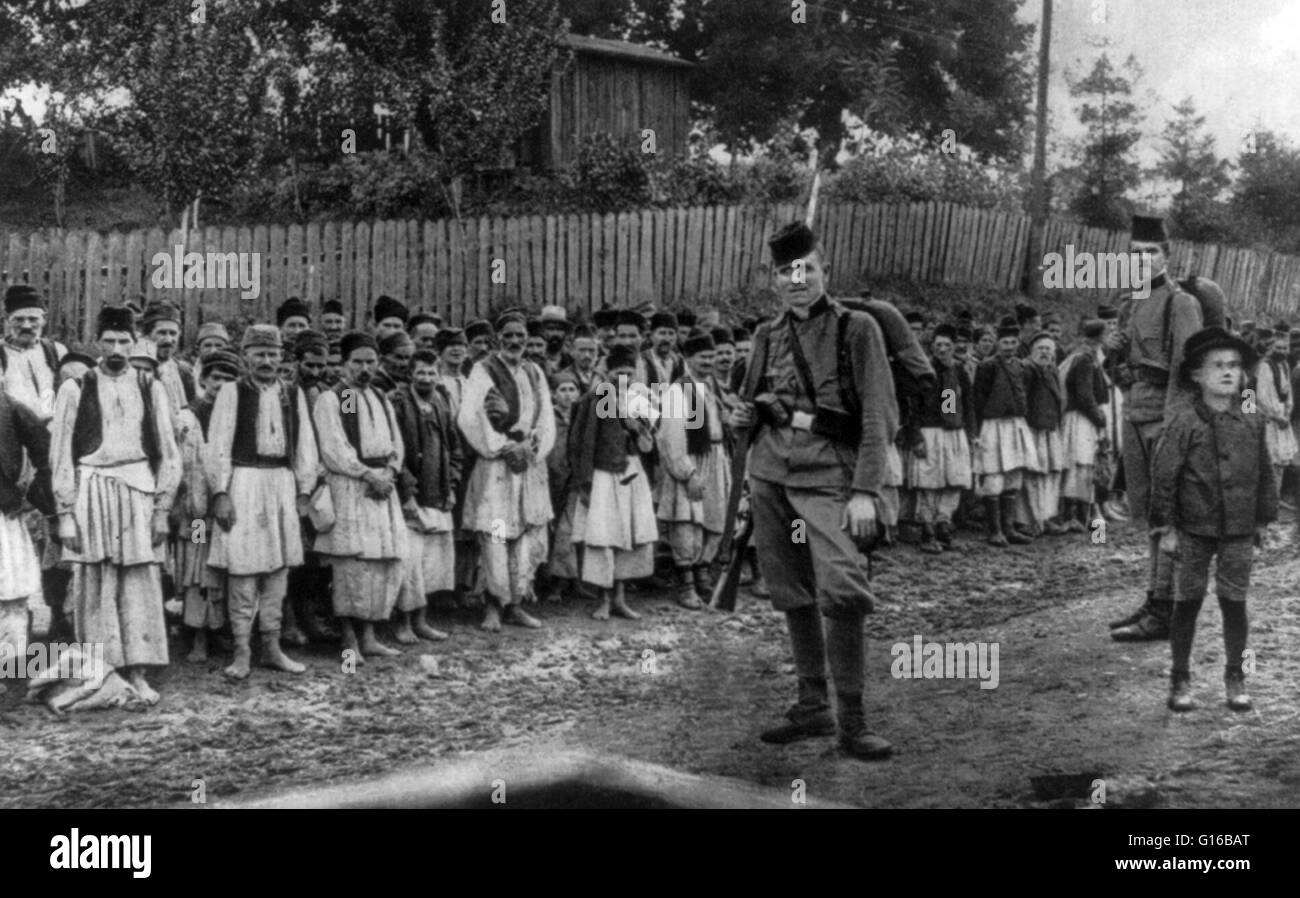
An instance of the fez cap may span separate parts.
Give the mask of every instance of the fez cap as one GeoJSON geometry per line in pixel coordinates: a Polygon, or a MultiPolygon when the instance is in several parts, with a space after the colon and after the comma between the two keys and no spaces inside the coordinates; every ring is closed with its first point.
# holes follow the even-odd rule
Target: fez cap
{"type": "Polygon", "coordinates": [[[715,347],[724,343],[734,345],[735,338],[731,329],[725,326],[721,325],[711,328],[709,332],[713,340],[715,347]]]}
{"type": "Polygon", "coordinates": [[[1167,243],[1169,239],[1162,216],[1133,215],[1131,222],[1131,240],[1140,242],[1161,243],[1167,243]]]}
{"type": "Polygon", "coordinates": [[[749,329],[743,326],[738,326],[732,329],[733,339],[734,343],[739,343],[743,341],[748,341],[752,339],[752,335],[749,329]]]}
{"type": "Polygon", "coordinates": [[[572,333],[573,339],[595,339],[597,335],[595,329],[589,325],[585,324],[579,324],[574,327],[572,333]]]}
{"type": "Polygon", "coordinates": [[[996,331],[997,338],[1000,339],[1007,337],[1018,337],[1021,329],[1015,324],[1000,323],[996,331]]]}
{"type": "Polygon", "coordinates": [[[100,309],[97,319],[97,337],[101,337],[105,331],[123,331],[135,334],[134,316],[130,308],[125,306],[106,306],[100,309]]]}
{"type": "Polygon", "coordinates": [[[281,327],[289,318],[300,317],[310,322],[310,311],[307,305],[299,297],[291,297],[281,303],[276,312],[276,324],[281,327]]]}
{"type": "Polygon", "coordinates": [[[918,311],[909,311],[904,316],[905,320],[910,324],[915,323],[924,323],[924,315],[918,311]]]}

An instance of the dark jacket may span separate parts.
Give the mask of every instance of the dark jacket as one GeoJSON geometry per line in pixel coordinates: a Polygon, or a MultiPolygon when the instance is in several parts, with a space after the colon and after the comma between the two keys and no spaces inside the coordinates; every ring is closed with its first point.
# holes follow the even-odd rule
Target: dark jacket
{"type": "Polygon", "coordinates": [[[1212,538],[1246,537],[1278,517],[1278,487],[1264,438],[1265,420],[1261,414],[1244,414],[1235,400],[1227,412],[1212,412],[1198,396],[1189,404],[1180,406],[1165,425],[1154,456],[1150,516],[1151,526],[1170,526],[1195,535],[1212,538]]]}
{"type": "Polygon", "coordinates": [[[940,428],[950,430],[964,429],[972,440],[977,434],[972,391],[972,387],[964,365],[957,361],[946,367],[934,359],[933,367],[938,379],[924,393],[918,405],[917,416],[917,426],[923,428],[940,428]],[[946,394],[951,389],[951,395],[946,394]],[[951,411],[944,410],[950,407],[951,411]]]}
{"type": "Polygon", "coordinates": [[[972,388],[977,424],[982,424],[984,420],[1008,417],[1025,417],[1028,411],[1022,361],[1017,358],[1004,361],[998,354],[979,363],[972,388]]]}
{"type": "Polygon", "coordinates": [[[1104,427],[1106,423],[1102,407],[1106,405],[1109,399],[1109,391],[1103,374],[1093,352],[1087,350],[1086,346],[1077,352],[1065,379],[1066,403],[1066,412],[1075,411],[1081,413],[1098,428],[1104,427]]]}
{"type": "Polygon", "coordinates": [[[547,458],[548,476],[548,483],[553,509],[557,517],[562,514],[566,506],[571,472],[568,439],[572,418],[573,408],[566,417],[557,406],[554,410],[556,426],[556,435],[553,447],[547,458]]]}
{"type": "Polygon", "coordinates": [[[1055,364],[1045,368],[1031,361],[1026,360],[1021,363],[1024,371],[1026,402],[1026,421],[1032,429],[1050,431],[1055,430],[1059,427],[1063,413],[1063,395],[1058,372],[1055,364]]]}
{"type": "Polygon", "coordinates": [[[599,413],[600,406],[610,400],[597,394],[602,391],[598,388],[582,396],[573,409],[567,441],[571,469],[570,484],[584,489],[590,487],[596,469],[620,475],[626,470],[630,456],[638,451],[632,435],[617,416],[599,413]]]}
{"type": "Polygon", "coordinates": [[[451,415],[449,406],[442,393],[435,389],[428,400],[433,410],[426,414],[420,409],[412,386],[408,384],[396,390],[392,397],[394,413],[405,447],[403,484],[400,493],[402,500],[412,495],[418,506],[446,511],[452,508],[461,476],[462,458],[460,433],[451,415]]]}
{"type": "Polygon", "coordinates": [[[0,390],[0,514],[14,515],[20,512],[23,506],[24,494],[18,490],[18,481],[22,471],[24,451],[37,474],[25,496],[38,510],[47,515],[54,514],[55,508],[51,483],[50,450],[50,433],[30,408],[0,390]]]}

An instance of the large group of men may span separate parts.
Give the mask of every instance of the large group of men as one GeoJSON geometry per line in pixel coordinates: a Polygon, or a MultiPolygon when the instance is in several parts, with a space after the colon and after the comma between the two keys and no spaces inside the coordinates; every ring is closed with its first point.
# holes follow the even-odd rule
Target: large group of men
{"type": "MultiPolygon", "coordinates": [[[[1215,303],[1185,292],[1164,270],[1169,246],[1159,219],[1134,218],[1133,247],[1155,261],[1152,298],[1105,305],[1081,317],[1068,344],[1061,319],[1024,303],[992,325],[959,308],[945,319],[869,297],[832,300],[816,236],[802,223],[783,228],[770,242],[778,315],[727,324],[716,310],[602,308],[578,322],[561,306],[515,309],[459,326],[386,295],[378,297],[357,330],[339,301],[284,300],[271,323],[251,323],[234,337],[221,322],[204,322],[185,353],[181,310],[163,298],[101,309],[91,344],[78,352],[46,337],[48,301],[35,286],[6,288],[0,428],[0,642],[21,655],[29,637],[29,605],[48,604],[52,629],[97,644],[145,702],[158,700],[145,674],[169,661],[168,607],[186,628],[191,661],[229,651],[228,677],[249,677],[256,630],[263,665],[294,674],[305,670],[284,649],[335,639],[355,662],[400,652],[387,644],[446,639],[433,614],[442,603],[481,607],[483,628],[539,627],[538,604],[587,594],[597,618],[635,617],[626,590],[666,585],[682,609],[702,610],[718,575],[737,446],[748,446],[743,513],[752,517],[755,547],[742,557],[751,590],[785,613],[798,677],[798,699],[784,723],[761,734],[776,743],[838,732],[844,749],[861,758],[885,757],[890,744],[867,728],[863,707],[864,615],[872,610],[866,553],[906,541],[928,555],[953,549],[960,528],[978,528],[994,548],[1094,529],[1099,518],[1143,517],[1148,468],[1178,350],[1215,303]]],[[[1290,332],[1242,325],[1265,349],[1257,383],[1277,466],[1296,456],[1290,332]]],[[[1150,590],[1141,609],[1114,627],[1117,640],[1167,637],[1170,574],[1152,543],[1150,590]]]]}

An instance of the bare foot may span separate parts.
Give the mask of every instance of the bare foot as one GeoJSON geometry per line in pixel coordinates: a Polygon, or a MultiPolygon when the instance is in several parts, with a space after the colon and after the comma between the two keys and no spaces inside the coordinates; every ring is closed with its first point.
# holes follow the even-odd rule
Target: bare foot
{"type": "Polygon", "coordinates": [[[155,705],[160,699],[160,695],[147,683],[143,672],[137,668],[131,672],[129,679],[130,684],[148,705],[155,705]]]}
{"type": "Polygon", "coordinates": [[[535,629],[543,628],[541,621],[528,614],[520,605],[516,604],[508,607],[506,610],[504,619],[510,624],[526,628],[535,629]]]}
{"type": "Polygon", "coordinates": [[[418,643],[418,638],[413,630],[410,622],[404,614],[401,622],[397,628],[394,637],[395,641],[403,645],[409,645],[418,643]]]}
{"type": "Polygon", "coordinates": [[[400,650],[382,644],[375,635],[373,623],[367,621],[363,625],[360,641],[360,647],[362,654],[388,657],[401,655],[400,650]]]}
{"type": "Polygon", "coordinates": [[[304,664],[293,660],[286,656],[279,645],[279,640],[273,637],[268,637],[263,642],[262,662],[263,666],[273,669],[295,674],[305,673],[306,668],[304,664]]]}
{"type": "Polygon", "coordinates": [[[417,618],[413,624],[413,628],[416,636],[423,639],[431,641],[441,641],[449,638],[449,634],[433,627],[423,620],[417,618]]]}
{"type": "Polygon", "coordinates": [[[627,604],[623,592],[620,588],[614,595],[612,603],[612,612],[616,615],[625,619],[632,620],[639,620],[642,616],[631,609],[627,604]]]}
{"type": "Polygon", "coordinates": [[[611,611],[611,603],[610,596],[608,591],[602,591],[601,601],[597,608],[591,614],[592,618],[599,621],[605,621],[609,620],[611,611]]]}
{"type": "Polygon", "coordinates": [[[499,632],[501,629],[501,618],[500,611],[494,603],[489,602],[485,611],[484,619],[481,625],[482,629],[489,632],[499,632]]]}
{"type": "Polygon", "coordinates": [[[236,644],[232,664],[223,670],[223,674],[230,679],[240,680],[245,679],[249,676],[251,668],[251,650],[247,644],[242,645],[236,644]]]}
{"type": "Polygon", "coordinates": [[[187,661],[191,663],[200,663],[208,660],[207,639],[207,634],[205,629],[198,629],[195,633],[191,652],[187,655],[187,661]]]}

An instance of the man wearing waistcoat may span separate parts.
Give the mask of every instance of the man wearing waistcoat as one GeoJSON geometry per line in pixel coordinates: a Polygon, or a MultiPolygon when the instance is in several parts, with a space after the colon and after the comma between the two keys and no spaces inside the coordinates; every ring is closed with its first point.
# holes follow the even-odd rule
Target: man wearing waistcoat
{"type": "Polygon", "coordinates": [[[306,399],[300,388],[282,383],[278,376],[282,353],[281,331],[271,325],[251,325],[245,330],[241,344],[248,375],[220,388],[212,415],[207,446],[208,468],[216,526],[208,564],[227,572],[231,629],[235,640],[235,657],[224,673],[232,679],[245,679],[250,673],[252,628],[256,618],[261,632],[263,663],[272,669],[301,674],[306,667],[285,655],[279,645],[289,570],[304,563],[299,517],[319,476],[319,456],[306,399]]]}
{"type": "Polygon", "coordinates": [[[777,290],[787,311],[759,328],[733,427],[756,427],[749,459],[752,511],[760,564],[775,607],[785,613],[798,679],[798,701],[787,714],[787,723],[762,733],[763,742],[780,743],[839,733],[841,747],[856,758],[879,759],[892,753],[890,742],[868,731],[863,702],[865,655],[864,616],[874,609],[866,569],[857,546],[875,533],[878,502],[887,477],[887,449],[898,427],[898,412],[883,333],[870,314],[848,311],[828,297],[821,253],[812,230],[799,222],[782,229],[770,241],[777,290]],[[844,335],[852,383],[842,383],[838,351],[839,316],[848,314],[844,335]],[[836,695],[836,715],[830,713],[827,666],[836,695]]]}
{"type": "Polygon", "coordinates": [[[183,471],[173,428],[171,400],[161,382],[129,366],[128,357],[136,337],[133,315],[128,308],[104,307],[96,321],[101,363],[79,382],[70,378],[58,388],[52,425],[52,470],[59,517],[58,535],[68,561],[75,565],[72,593],[77,641],[103,644],[105,662],[122,671],[138,695],[150,705],[160,698],[145,680],[145,667],[168,664],[167,632],[164,617],[161,572],[170,511],[183,471]]]}

